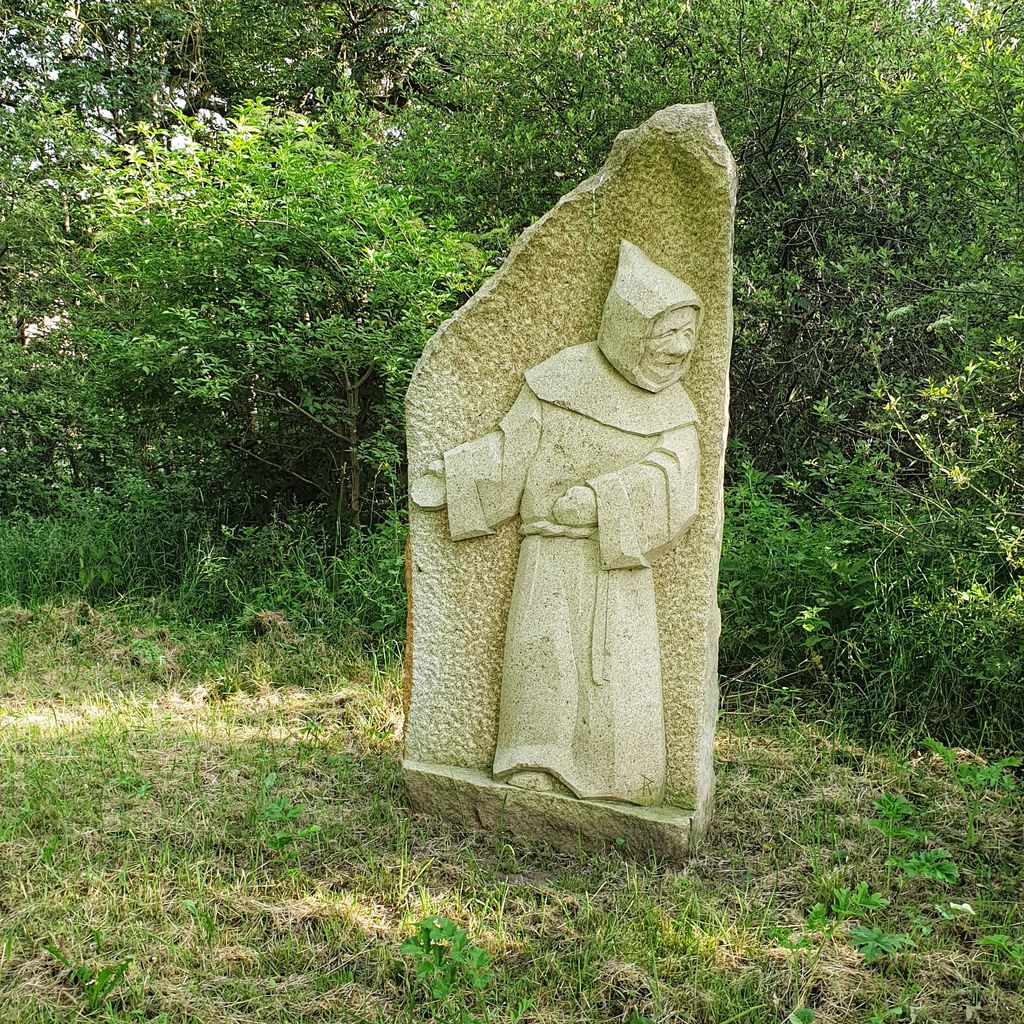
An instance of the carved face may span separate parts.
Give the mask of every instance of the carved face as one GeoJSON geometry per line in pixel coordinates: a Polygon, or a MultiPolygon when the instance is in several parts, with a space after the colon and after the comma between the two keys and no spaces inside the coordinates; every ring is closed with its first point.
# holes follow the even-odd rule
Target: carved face
{"type": "Polygon", "coordinates": [[[634,374],[636,384],[648,391],[657,392],[677,382],[686,373],[696,339],[697,323],[697,313],[694,307],[684,307],[664,313],[655,320],[634,374]]]}
{"type": "Polygon", "coordinates": [[[624,239],[620,245],[619,263],[614,281],[605,301],[597,339],[598,347],[608,361],[628,381],[649,392],[658,392],[678,381],[687,372],[689,356],[697,340],[701,303],[700,297],[689,285],[653,262],[637,247],[624,239]]]}

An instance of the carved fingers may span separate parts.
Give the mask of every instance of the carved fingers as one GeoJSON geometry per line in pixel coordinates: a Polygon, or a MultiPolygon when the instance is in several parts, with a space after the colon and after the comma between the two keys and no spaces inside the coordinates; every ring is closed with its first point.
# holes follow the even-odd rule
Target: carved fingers
{"type": "Polygon", "coordinates": [[[431,461],[424,473],[411,482],[411,497],[414,503],[419,507],[426,510],[436,510],[444,507],[447,500],[445,472],[445,465],[442,459],[431,461]]]}
{"type": "Polygon", "coordinates": [[[597,521],[597,498],[592,488],[584,485],[570,487],[564,495],[556,500],[552,507],[552,515],[557,523],[568,526],[579,527],[595,525],[597,521]]]}

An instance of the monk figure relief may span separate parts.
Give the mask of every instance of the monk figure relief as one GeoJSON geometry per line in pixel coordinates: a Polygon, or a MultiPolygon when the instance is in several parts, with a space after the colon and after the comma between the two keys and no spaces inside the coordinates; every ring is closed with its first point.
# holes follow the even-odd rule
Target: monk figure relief
{"type": "Polygon", "coordinates": [[[678,543],[697,513],[700,467],[695,408],[683,384],[700,329],[701,301],[697,293],[626,240],[621,243],[616,276],[605,303],[597,340],[565,349],[526,372],[520,395],[494,431],[443,453],[412,485],[412,500],[423,509],[447,508],[451,539],[457,541],[491,534],[499,523],[519,515],[521,543],[505,638],[494,777],[515,786],[642,805],[661,804],[665,788],[665,743],[660,651],[652,562],[678,543]]]}

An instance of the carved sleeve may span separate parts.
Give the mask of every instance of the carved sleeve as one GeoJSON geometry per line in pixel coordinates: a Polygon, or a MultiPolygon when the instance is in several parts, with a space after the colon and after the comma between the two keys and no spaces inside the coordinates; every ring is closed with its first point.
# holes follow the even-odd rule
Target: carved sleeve
{"type": "Polygon", "coordinates": [[[528,468],[537,450],[541,434],[541,403],[529,386],[524,385],[515,403],[496,429],[480,438],[447,451],[444,456],[449,526],[452,539],[459,540],[491,534],[497,525],[517,514],[528,468]]]}
{"type": "Polygon", "coordinates": [[[691,424],[663,434],[654,450],[642,462],[588,481],[597,495],[598,513],[598,533],[603,569],[645,567],[677,543],[696,515],[700,469],[699,445],[695,426],[691,424]]]}

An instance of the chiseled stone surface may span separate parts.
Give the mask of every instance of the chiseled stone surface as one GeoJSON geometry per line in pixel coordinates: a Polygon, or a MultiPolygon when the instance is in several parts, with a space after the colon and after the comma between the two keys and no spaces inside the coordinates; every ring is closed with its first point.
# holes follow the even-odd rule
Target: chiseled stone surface
{"type": "Polygon", "coordinates": [[[453,542],[490,535],[503,521],[519,516],[521,543],[505,637],[494,777],[524,788],[567,791],[580,798],[653,806],[663,803],[666,764],[660,652],[652,564],[679,542],[695,517],[700,474],[697,414],[683,384],[699,334],[701,300],[689,286],[652,262],[638,247],[623,239],[615,279],[606,301],[596,342],[563,349],[527,373],[516,402],[494,430],[446,452],[410,485],[412,502],[421,509],[446,510],[453,542]]]}
{"type": "Polygon", "coordinates": [[[406,760],[403,771],[408,797],[417,810],[497,835],[504,831],[536,840],[565,851],[601,852],[610,848],[641,857],[652,853],[665,860],[680,860],[688,851],[692,813],[665,805],[658,807],[639,807],[600,801],[582,801],[571,796],[527,790],[493,780],[489,772],[406,760]]]}
{"type": "MultiPolygon", "coordinates": [[[[596,802],[604,796],[657,805],[676,822],[673,840],[648,829],[633,837],[674,855],[686,846],[679,830],[699,836],[706,824],[713,792],[711,747],[717,702],[717,576],[722,524],[722,478],[731,318],[731,244],[736,172],[709,105],[668,108],[617,140],[607,164],[522,235],[503,267],[429,342],[408,391],[407,420],[413,503],[410,513],[410,643],[406,700],[406,773],[412,805],[472,821],[451,798],[453,776],[413,767],[427,763],[470,772],[456,781],[463,794],[476,787],[484,805],[501,791],[503,806],[521,808],[505,821],[512,829],[560,816],[575,827],[612,819],[643,820],[643,809],[596,802]],[[499,734],[512,735],[518,708],[499,710],[504,661],[536,657],[526,648],[505,654],[505,636],[520,549],[520,525],[536,531],[523,538],[523,560],[548,566],[563,559],[567,579],[648,579],[656,612],[657,643],[630,626],[629,617],[609,615],[607,651],[620,660],[635,633],[636,681],[661,673],[660,708],[644,707],[629,740],[636,757],[648,757],[643,794],[626,776],[599,780],[600,744],[590,762],[594,770],[563,780],[587,799],[521,790],[491,780],[492,766],[501,778],[532,762],[524,755],[504,763],[499,734]],[[671,362],[600,336],[645,306],[635,292],[620,310],[613,303],[625,267],[645,261],[642,277],[657,292],[676,289],[676,312],[666,325],[657,319],[671,303],[653,296],[648,326],[697,339],[681,385],[675,384],[671,362]],[[612,528],[627,507],[630,523],[651,520],[621,481],[609,479],[597,454],[592,478],[578,465],[580,450],[603,445],[618,462],[657,467],[678,507],[655,495],[662,521],[646,546],[626,543],[612,528]],[[557,456],[561,431],[582,485],[567,492],[502,487],[508,473],[529,472],[540,434],[557,441],[540,462],[543,469],[557,456]],[[528,457],[505,456],[511,438],[528,457]],[[666,406],[668,385],[686,389],[666,406]],[[481,467],[496,483],[480,489],[481,467]],[[689,479],[695,494],[678,504],[689,479]],[[428,796],[444,776],[440,797],[428,796]]],[[[636,593],[603,594],[646,622],[652,597],[636,582],[636,593]]],[[[512,622],[530,612],[518,594],[512,622]]],[[[540,662],[522,667],[523,680],[543,669],[540,662]]],[[[594,680],[604,670],[594,643],[594,680]]],[[[586,613],[581,635],[599,618],[586,613]]],[[[541,703],[527,713],[543,722],[541,703]]]]}

